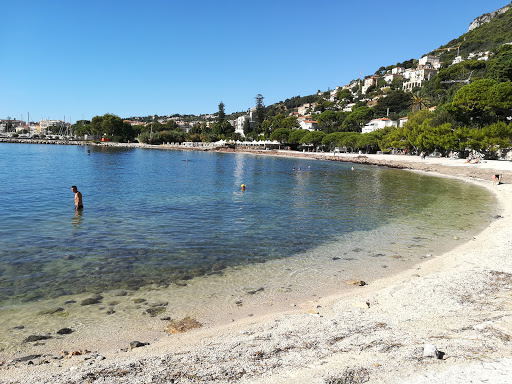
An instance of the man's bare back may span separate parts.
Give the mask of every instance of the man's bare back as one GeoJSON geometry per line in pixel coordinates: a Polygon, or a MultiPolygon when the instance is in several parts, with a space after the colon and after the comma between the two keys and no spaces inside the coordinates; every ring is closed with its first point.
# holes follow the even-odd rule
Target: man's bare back
{"type": "Polygon", "coordinates": [[[76,210],[83,209],[82,194],[78,191],[76,186],[72,186],[71,189],[75,195],[74,199],[75,203],[75,208],[76,210]]]}

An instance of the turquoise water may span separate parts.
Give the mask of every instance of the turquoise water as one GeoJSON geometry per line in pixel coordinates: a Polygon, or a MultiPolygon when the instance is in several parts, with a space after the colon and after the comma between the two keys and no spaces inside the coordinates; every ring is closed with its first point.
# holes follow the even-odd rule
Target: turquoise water
{"type": "MultiPolygon", "coordinates": [[[[356,166],[356,171],[351,171],[351,164],[238,154],[72,146],[0,144],[0,305],[9,305],[87,292],[99,293],[114,289],[136,290],[148,285],[165,287],[172,283],[187,281],[195,277],[222,273],[228,267],[259,263],[273,259],[288,258],[353,234],[372,233],[384,226],[389,229],[395,223],[412,223],[409,240],[402,232],[396,236],[397,249],[426,247],[443,237],[450,238],[456,230],[463,231],[486,219],[493,200],[485,191],[461,182],[413,173],[369,166],[356,166]],[[83,195],[84,211],[75,213],[71,185],[76,185],[83,195]],[[239,189],[242,183],[248,187],[244,193],[239,189]]],[[[393,230],[384,236],[366,239],[374,244],[392,240],[393,230]]],[[[362,253],[352,246],[351,259],[362,253]]]]}

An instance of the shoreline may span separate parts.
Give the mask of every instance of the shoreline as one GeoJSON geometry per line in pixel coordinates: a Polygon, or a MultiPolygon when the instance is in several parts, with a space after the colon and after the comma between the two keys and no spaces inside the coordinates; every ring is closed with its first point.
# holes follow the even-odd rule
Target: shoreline
{"type": "MultiPolygon", "coordinates": [[[[423,382],[417,376],[442,375],[444,369],[460,369],[469,361],[499,361],[512,358],[509,346],[512,331],[512,306],[504,301],[512,288],[512,261],[506,262],[511,249],[512,187],[507,184],[493,186],[490,177],[496,170],[503,174],[505,182],[512,179],[512,163],[499,161],[465,165],[458,160],[432,159],[421,161],[413,156],[369,155],[337,155],[330,159],[329,155],[293,153],[302,157],[353,162],[439,173],[487,187],[497,195],[501,216],[471,241],[433,259],[421,263],[415,268],[340,295],[323,298],[302,308],[280,313],[251,318],[216,328],[203,328],[168,337],[152,345],[109,354],[105,360],[84,355],[37,365],[41,358],[32,358],[37,364],[0,365],[4,382],[39,382],[45,378],[54,383],[97,379],[106,382],[146,383],[153,376],[164,382],[173,378],[185,382],[218,382],[283,383],[292,381],[308,383],[324,383],[328,377],[341,377],[351,369],[369,377],[370,382],[396,383],[399,376],[406,382],[423,382]],[[424,344],[434,344],[447,355],[441,360],[422,357],[424,344]]],[[[289,156],[278,151],[242,151],[255,154],[289,156]]],[[[487,379],[493,372],[486,371],[487,379]]]]}

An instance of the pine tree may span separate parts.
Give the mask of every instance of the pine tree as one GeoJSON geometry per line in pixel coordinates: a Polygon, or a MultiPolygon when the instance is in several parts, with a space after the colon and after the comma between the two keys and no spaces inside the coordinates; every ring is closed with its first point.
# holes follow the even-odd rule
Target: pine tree
{"type": "Polygon", "coordinates": [[[224,122],[225,118],[224,102],[223,104],[222,100],[218,106],[219,109],[218,114],[218,122],[220,123],[224,122]]]}
{"type": "Polygon", "coordinates": [[[255,97],[256,101],[256,124],[258,128],[264,120],[265,118],[265,107],[263,103],[263,101],[264,97],[260,94],[259,94],[255,97]]]}

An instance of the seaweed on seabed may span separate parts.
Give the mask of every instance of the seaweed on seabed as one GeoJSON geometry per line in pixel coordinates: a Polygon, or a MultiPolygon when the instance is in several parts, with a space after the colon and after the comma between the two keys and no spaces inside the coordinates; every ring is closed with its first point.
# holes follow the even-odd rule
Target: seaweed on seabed
{"type": "Polygon", "coordinates": [[[325,380],[325,384],[358,384],[367,383],[370,379],[369,371],[367,369],[360,367],[356,368],[346,368],[343,372],[340,377],[334,377],[332,376],[326,379],[325,380]]]}

